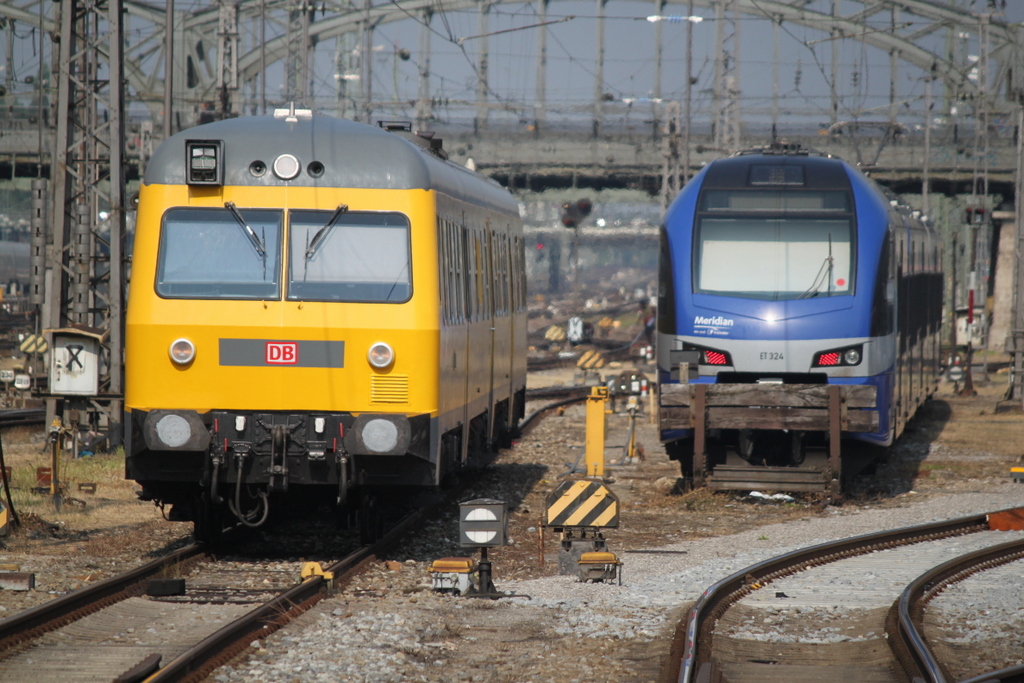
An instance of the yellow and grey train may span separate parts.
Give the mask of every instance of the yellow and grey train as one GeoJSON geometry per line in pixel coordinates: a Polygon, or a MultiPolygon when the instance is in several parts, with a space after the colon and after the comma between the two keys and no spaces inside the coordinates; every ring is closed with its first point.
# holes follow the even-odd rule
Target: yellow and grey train
{"type": "Polygon", "coordinates": [[[125,475],[142,485],[142,498],[171,506],[170,519],[195,522],[197,538],[216,537],[226,524],[260,525],[279,502],[283,509],[316,500],[344,504],[352,492],[377,500],[405,499],[407,493],[439,485],[450,473],[486,460],[499,444],[507,443],[524,411],[526,374],[526,296],[522,226],[517,202],[498,184],[447,160],[439,141],[413,133],[407,125],[374,127],[291,108],[272,115],[236,118],[188,129],[164,141],[147,166],[140,192],[126,327],[125,475]]]}

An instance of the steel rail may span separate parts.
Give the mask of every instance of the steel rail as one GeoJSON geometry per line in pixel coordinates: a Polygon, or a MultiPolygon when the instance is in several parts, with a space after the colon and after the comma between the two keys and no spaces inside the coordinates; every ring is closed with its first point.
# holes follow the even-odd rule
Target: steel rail
{"type": "Polygon", "coordinates": [[[10,409],[6,410],[0,410],[0,427],[4,427],[28,424],[36,424],[45,422],[45,409],[10,409]]]}
{"type": "Polygon", "coordinates": [[[588,393],[583,395],[575,396],[551,403],[545,405],[524,417],[517,427],[517,433],[520,437],[528,433],[535,425],[542,418],[555,409],[577,403],[585,402],[589,393],[589,387],[586,387],[588,393]]]}
{"type": "MultiPolygon", "coordinates": [[[[947,683],[949,676],[932,652],[922,632],[925,605],[949,585],[960,581],[977,572],[1024,558],[1024,540],[1017,540],[965,554],[935,567],[924,573],[907,586],[894,606],[898,612],[895,633],[890,633],[890,644],[895,651],[909,653],[909,657],[896,656],[910,680],[922,680],[928,683],[947,683]]],[[[986,673],[969,679],[978,683],[1002,681],[1019,680],[1024,670],[1024,664],[995,672],[986,673]]]]}
{"type": "Polygon", "coordinates": [[[863,535],[804,548],[751,565],[709,586],[689,610],[682,634],[676,636],[681,645],[675,649],[672,663],[674,678],[680,683],[692,683],[701,668],[711,665],[711,636],[715,623],[731,604],[770,581],[789,575],[810,566],[816,566],[875,550],[987,530],[989,516],[997,513],[993,512],[944,521],[863,535]]]}
{"type": "Polygon", "coordinates": [[[159,574],[164,570],[205,553],[204,545],[194,544],[121,574],[78,589],[64,595],[0,621],[0,659],[4,652],[24,642],[38,637],[115,603],[145,592],[141,582],[159,574]]]}
{"type": "MultiPolygon", "coordinates": [[[[165,683],[173,681],[200,681],[216,668],[226,663],[248,648],[253,639],[266,637],[310,608],[325,596],[331,585],[320,576],[313,576],[232,622],[183,653],[146,679],[145,683],[165,683]]],[[[334,573],[334,583],[342,581],[349,577],[365,563],[415,525],[423,520],[429,508],[416,511],[404,518],[377,542],[359,549],[324,570],[334,573]]]]}

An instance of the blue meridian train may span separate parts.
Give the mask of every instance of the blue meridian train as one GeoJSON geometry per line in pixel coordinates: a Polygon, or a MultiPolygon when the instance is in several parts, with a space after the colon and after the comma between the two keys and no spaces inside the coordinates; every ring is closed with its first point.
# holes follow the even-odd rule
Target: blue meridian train
{"type": "MultiPolygon", "coordinates": [[[[689,384],[747,384],[750,393],[784,385],[872,385],[877,395],[858,427],[844,428],[841,436],[888,447],[916,410],[936,389],[940,362],[939,334],[942,314],[943,281],[940,244],[934,228],[856,169],[836,158],[785,145],[773,145],[712,162],[688,183],[668,209],[661,234],[658,321],[658,367],[663,393],[680,380],[680,367],[686,368],[689,384]]],[[[721,450],[706,446],[707,470],[727,464],[726,450],[752,466],[797,467],[803,465],[805,447],[825,437],[799,428],[745,429],[740,416],[735,429],[708,429],[707,440],[727,445],[721,450]]],[[[662,418],[661,438],[671,459],[680,461],[684,475],[693,474],[694,423],[662,418]]],[[[754,398],[745,403],[757,410],[763,427],[771,403],[754,398]]]]}

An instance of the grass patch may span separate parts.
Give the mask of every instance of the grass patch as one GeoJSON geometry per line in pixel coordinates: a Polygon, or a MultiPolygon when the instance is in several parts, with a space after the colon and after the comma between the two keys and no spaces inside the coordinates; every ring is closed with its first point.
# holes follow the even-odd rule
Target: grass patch
{"type": "MultiPolygon", "coordinates": [[[[64,506],[61,511],[62,516],[79,514],[89,516],[92,510],[112,501],[126,501],[134,499],[134,482],[124,480],[124,449],[118,449],[115,453],[90,456],[76,459],[63,455],[58,458],[58,480],[63,497],[78,499],[85,502],[84,506],[70,505],[64,506]],[[79,492],[78,484],[96,484],[96,493],[79,492]]],[[[11,481],[11,499],[18,513],[52,516],[54,512],[49,488],[39,494],[33,491],[39,489],[36,472],[36,467],[50,467],[51,461],[49,453],[40,453],[28,462],[23,458],[12,466],[11,481]]]]}

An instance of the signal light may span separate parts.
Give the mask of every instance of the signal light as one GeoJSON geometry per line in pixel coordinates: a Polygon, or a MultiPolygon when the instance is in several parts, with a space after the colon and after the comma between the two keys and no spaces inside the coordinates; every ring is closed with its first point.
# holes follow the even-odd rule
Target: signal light
{"type": "Polygon", "coordinates": [[[569,228],[577,228],[584,218],[585,218],[592,212],[592,202],[586,197],[575,202],[571,202],[563,204],[563,210],[561,218],[562,224],[569,228]]]}
{"type": "Polygon", "coordinates": [[[983,207],[967,207],[965,210],[965,223],[978,225],[986,223],[986,209],[983,207]]]}

